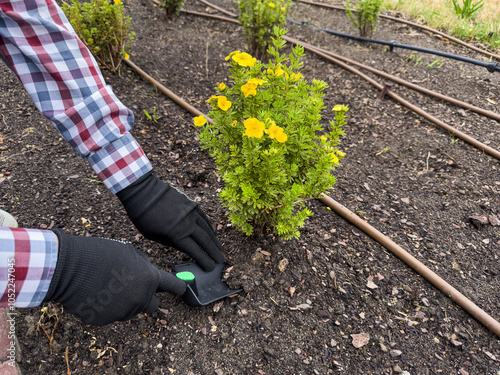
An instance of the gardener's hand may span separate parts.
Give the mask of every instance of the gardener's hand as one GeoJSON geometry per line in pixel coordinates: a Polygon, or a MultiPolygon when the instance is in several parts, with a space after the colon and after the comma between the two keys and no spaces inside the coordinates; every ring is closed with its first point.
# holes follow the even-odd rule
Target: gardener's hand
{"type": "Polygon", "coordinates": [[[161,181],[151,172],[116,194],[124,206],[130,218],[139,231],[147,238],[168,246],[174,247],[190,256],[206,271],[212,271],[216,263],[224,263],[224,258],[222,251],[222,247],[209,220],[198,204],[190,199],[167,183],[161,181]]]}
{"type": "Polygon", "coordinates": [[[159,300],[155,292],[169,292],[180,296],[186,291],[185,283],[170,273],[159,269],[149,262],[146,256],[135,248],[129,243],[99,238],[73,236],[66,234],[61,230],[54,229],[59,241],[59,251],[57,265],[47,294],[43,302],[54,301],[63,305],[65,311],[76,315],[85,323],[100,326],[121,320],[129,320],[140,312],[151,313],[157,310],[159,306],[159,300]]]}

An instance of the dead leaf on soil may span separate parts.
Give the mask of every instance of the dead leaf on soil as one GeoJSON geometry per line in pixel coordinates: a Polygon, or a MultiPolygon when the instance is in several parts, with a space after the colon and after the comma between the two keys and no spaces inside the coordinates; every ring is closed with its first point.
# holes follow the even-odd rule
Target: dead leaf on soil
{"type": "Polygon", "coordinates": [[[369,343],[370,337],[369,333],[361,333],[359,334],[351,334],[352,340],[353,338],[352,343],[355,348],[359,348],[369,343]]]}
{"type": "Polygon", "coordinates": [[[284,272],[289,263],[288,259],[286,258],[283,259],[279,262],[278,267],[279,271],[284,272]]]}
{"type": "Polygon", "coordinates": [[[483,349],[483,351],[488,357],[494,361],[498,361],[497,360],[496,356],[491,353],[487,351],[484,351],[483,349]]]}
{"type": "Polygon", "coordinates": [[[401,199],[404,203],[409,204],[410,203],[410,199],[408,198],[401,198],[401,199]]]}

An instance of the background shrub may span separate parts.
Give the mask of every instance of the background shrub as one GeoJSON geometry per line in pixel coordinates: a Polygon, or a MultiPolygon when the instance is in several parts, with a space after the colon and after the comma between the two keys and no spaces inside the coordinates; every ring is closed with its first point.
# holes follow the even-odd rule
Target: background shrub
{"type": "Polygon", "coordinates": [[[273,28],[278,27],[282,28],[285,24],[291,0],[240,0],[239,5],[240,12],[239,21],[243,28],[247,40],[249,53],[259,58],[263,58],[271,41],[273,34],[273,28]]]}
{"type": "Polygon", "coordinates": [[[355,9],[355,16],[353,13],[350,2],[349,0],[346,3],[346,12],[349,18],[355,27],[359,29],[361,36],[366,37],[371,37],[373,34],[379,21],[379,15],[381,10],[382,4],[384,0],[361,0],[356,4],[355,9]]]}
{"type": "Polygon", "coordinates": [[[165,10],[166,14],[168,18],[174,18],[178,16],[185,3],[185,0],[160,0],[160,7],[165,10]]]}
{"type": "Polygon", "coordinates": [[[112,71],[116,71],[120,64],[123,58],[128,58],[135,34],[129,30],[131,19],[125,16],[123,5],[120,0],[116,0],[113,4],[105,0],[92,0],[89,2],[81,3],[76,0],[72,0],[71,4],[63,3],[62,8],[77,34],[89,49],[102,66],[112,71]]]}

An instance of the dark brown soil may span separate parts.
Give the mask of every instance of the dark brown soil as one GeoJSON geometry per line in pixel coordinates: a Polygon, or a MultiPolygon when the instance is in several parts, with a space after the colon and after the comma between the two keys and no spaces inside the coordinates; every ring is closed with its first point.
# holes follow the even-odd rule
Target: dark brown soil
{"type": "MultiPolygon", "coordinates": [[[[117,74],[104,73],[119,98],[136,112],[134,134],[152,161],[158,175],[199,201],[217,228],[229,263],[226,279],[231,286],[244,288],[244,292],[221,303],[194,310],[170,295],[162,295],[162,311],[99,328],[84,326],[68,313],[50,317],[35,308],[21,311],[17,327],[22,350],[21,367],[25,374],[66,374],[65,350],[68,350],[71,374],[395,374],[499,374],[500,339],[372,239],[315,200],[308,203],[314,215],[304,227],[298,240],[282,241],[271,235],[246,236],[233,229],[217,197],[222,185],[209,154],[201,150],[191,116],[127,68],[117,74]],[[352,334],[370,339],[364,346],[354,347],[352,334]],[[148,120],[142,111],[154,112],[162,116],[156,123],[148,120]],[[284,258],[290,262],[283,273],[277,266],[284,258]],[[50,336],[54,328],[52,346],[43,330],[50,336]]],[[[306,79],[323,79],[331,86],[326,90],[324,120],[327,125],[334,104],[347,104],[350,108],[342,146],[347,156],[336,172],[338,183],[328,194],[399,244],[496,319],[500,319],[500,228],[495,220],[500,218],[500,162],[456,138],[389,99],[378,100],[378,92],[365,81],[310,53],[304,58],[306,79]],[[469,219],[474,215],[486,216],[484,223],[469,219]]],[[[79,158],[48,121],[41,116],[13,74],[0,65],[0,194],[2,207],[14,214],[23,227],[44,228],[60,227],[73,234],[130,240],[163,268],[189,260],[180,253],[145,240],[131,224],[118,200],[100,183],[87,163],[79,158]]],[[[213,94],[215,85],[227,79],[227,64],[224,59],[231,51],[245,49],[242,29],[230,23],[182,14],[176,20],[167,20],[160,9],[147,0],[130,0],[126,5],[137,37],[130,60],[203,112],[208,111],[206,100],[213,94]]],[[[446,59],[440,68],[428,67],[437,57],[397,49],[392,53],[382,47],[342,39],[307,28],[290,26],[289,35],[396,75],[426,87],[499,113],[500,76],[483,68],[446,59]]],[[[393,90],[442,120],[498,150],[500,146],[500,124],[493,120],[396,86],[393,90]]],[[[373,37],[450,52],[485,61],[484,57],[421,31],[397,23],[382,21],[373,37]]],[[[290,17],[328,28],[355,34],[343,13],[295,3],[290,17]]],[[[186,9],[215,12],[194,1],[186,3],[186,9]]],[[[237,6],[229,0],[216,2],[237,13],[237,6]]]]}

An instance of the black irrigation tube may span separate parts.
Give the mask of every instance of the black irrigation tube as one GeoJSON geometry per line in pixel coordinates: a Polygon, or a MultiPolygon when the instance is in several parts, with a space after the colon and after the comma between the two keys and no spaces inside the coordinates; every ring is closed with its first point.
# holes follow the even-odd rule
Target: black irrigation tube
{"type": "MultiPolygon", "coordinates": [[[[398,95],[388,90],[386,94],[411,110],[468,143],[496,158],[500,160],[500,151],[494,149],[451,126],[436,118],[420,108],[415,106],[402,98],[398,95]]],[[[316,48],[311,46],[310,50],[320,56],[338,65],[351,72],[356,74],[370,83],[382,91],[385,87],[358,70],[332,57],[327,55],[316,48]]],[[[216,15],[192,11],[183,10],[183,13],[212,18],[233,23],[240,25],[238,20],[216,15]]],[[[291,41],[293,38],[285,36],[283,39],[291,41]]],[[[199,0],[206,4],[209,5],[211,4],[203,0],[199,0]]],[[[305,47],[305,43],[296,41],[300,44],[305,47]]]]}
{"type": "Polygon", "coordinates": [[[318,26],[310,25],[306,21],[301,22],[289,19],[286,21],[299,25],[304,25],[313,29],[322,31],[335,36],[366,42],[388,46],[392,52],[395,47],[397,48],[406,49],[439,56],[456,60],[480,66],[486,68],[490,73],[500,72],[500,63],[496,62],[488,63],[473,59],[440,51],[409,45],[399,43],[395,41],[388,41],[373,39],[355,35],[340,32],[324,28],[318,26]]]}
{"type": "MultiPolygon", "coordinates": [[[[346,220],[356,226],[378,242],[390,251],[438,289],[460,306],[486,327],[500,337],[500,323],[492,317],[440,277],[394,242],[388,237],[384,235],[345,207],[330,197],[323,193],[320,199],[320,201],[329,207],[346,220]]],[[[187,103],[144,72],[129,60],[127,64],[134,69],[141,75],[164,92],[178,104],[195,115],[199,115],[201,112],[187,103]]],[[[201,13],[193,13],[184,12],[208,17],[212,16],[201,13]]]]}
{"type": "MultiPolygon", "coordinates": [[[[434,34],[439,35],[446,39],[482,54],[489,57],[495,58],[500,60],[500,55],[479,48],[454,37],[450,35],[444,33],[440,31],[427,26],[412,22],[404,19],[381,14],[379,17],[393,21],[406,24],[411,26],[417,28],[428,31],[434,34]]],[[[337,10],[346,11],[345,7],[338,6],[322,3],[318,3],[306,0],[295,0],[295,1],[311,5],[337,10]]]]}

